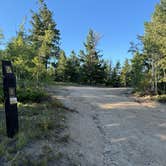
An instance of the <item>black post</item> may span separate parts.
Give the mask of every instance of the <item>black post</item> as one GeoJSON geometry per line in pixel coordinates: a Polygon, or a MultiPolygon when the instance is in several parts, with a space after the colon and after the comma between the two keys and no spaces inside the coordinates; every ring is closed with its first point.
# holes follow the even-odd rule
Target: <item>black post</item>
{"type": "Polygon", "coordinates": [[[16,88],[16,78],[13,72],[13,68],[11,62],[12,61],[7,61],[3,60],[2,63],[3,81],[4,98],[5,104],[6,122],[7,133],[8,137],[12,138],[18,131],[18,114],[17,105],[16,88]]]}

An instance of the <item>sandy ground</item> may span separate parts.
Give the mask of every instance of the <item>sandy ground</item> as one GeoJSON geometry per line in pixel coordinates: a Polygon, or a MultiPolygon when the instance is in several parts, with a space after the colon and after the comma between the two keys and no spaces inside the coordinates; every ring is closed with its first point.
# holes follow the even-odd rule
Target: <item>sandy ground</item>
{"type": "Polygon", "coordinates": [[[136,102],[136,100],[129,95],[131,89],[119,88],[120,89],[104,88],[80,87],[74,87],[53,87],[54,91],[57,98],[61,100],[65,105],[67,107],[75,111],[68,116],[68,122],[71,139],[68,149],[70,157],[82,166],[166,166],[166,105],[150,102],[136,102]]]}

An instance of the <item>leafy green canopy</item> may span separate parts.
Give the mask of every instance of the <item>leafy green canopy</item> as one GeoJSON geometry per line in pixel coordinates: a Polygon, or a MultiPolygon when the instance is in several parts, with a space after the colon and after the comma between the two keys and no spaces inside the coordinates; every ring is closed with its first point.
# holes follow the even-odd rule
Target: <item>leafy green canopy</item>
{"type": "Polygon", "coordinates": [[[163,91],[163,92],[166,91],[165,86],[166,88],[166,0],[160,0],[162,1],[158,4],[157,4],[154,12],[152,16],[152,20],[150,22],[146,22],[145,25],[145,34],[142,39],[144,46],[145,61],[146,61],[149,72],[151,75],[151,89],[157,93],[163,91]]]}
{"type": "Polygon", "coordinates": [[[53,14],[48,8],[45,2],[40,0],[39,3],[39,10],[37,13],[32,11],[33,14],[31,22],[32,26],[30,38],[32,44],[37,53],[38,56],[42,57],[47,69],[47,63],[48,59],[52,56],[56,56],[58,54],[59,50],[60,31],[57,29],[57,25],[53,18],[53,14]]]}

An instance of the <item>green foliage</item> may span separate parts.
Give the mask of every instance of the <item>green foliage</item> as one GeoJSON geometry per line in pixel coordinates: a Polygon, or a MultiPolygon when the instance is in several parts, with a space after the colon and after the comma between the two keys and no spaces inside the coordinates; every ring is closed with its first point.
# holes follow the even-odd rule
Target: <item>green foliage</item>
{"type": "MultiPolygon", "coordinates": [[[[20,101],[40,101],[41,95],[43,95],[39,89],[35,89],[41,86],[43,82],[47,82],[55,74],[53,68],[51,67],[47,70],[47,62],[49,57],[53,56],[58,49],[59,39],[59,30],[56,29],[56,24],[52,17],[52,12],[48,9],[46,3],[45,5],[44,1],[40,3],[39,10],[37,13],[33,13],[32,20],[32,29],[28,35],[24,27],[25,22],[21,23],[19,30],[16,35],[16,37],[12,38],[7,44],[6,49],[2,52],[3,56],[3,59],[11,60],[13,64],[18,84],[19,87],[23,86],[22,88],[28,89],[23,91],[23,89],[18,88],[18,96],[20,101]],[[29,84],[23,85],[23,82],[27,82],[28,79],[36,83],[29,90],[29,84]]],[[[1,95],[0,98],[1,101],[1,95]]]]}
{"type": "Polygon", "coordinates": [[[151,91],[156,94],[161,93],[161,89],[159,92],[159,89],[158,84],[163,85],[162,89],[164,89],[162,93],[166,93],[166,89],[164,88],[166,84],[166,36],[166,2],[165,0],[161,0],[156,6],[154,13],[153,13],[151,21],[145,23],[145,33],[142,39],[144,50],[143,49],[145,57],[144,60],[146,62],[145,69],[147,68],[150,75],[149,84],[150,82],[151,87],[151,91]]]}
{"type": "Polygon", "coordinates": [[[108,62],[110,61],[105,61],[104,64],[104,82],[106,86],[108,86],[112,85],[112,84],[111,80],[112,82],[111,77],[112,70],[111,63],[108,62]]]}
{"type": "MultiPolygon", "coordinates": [[[[53,144],[61,143],[59,142],[63,141],[67,141],[68,138],[66,134],[64,137],[61,133],[65,128],[64,124],[65,120],[65,115],[64,117],[65,110],[61,104],[56,100],[48,100],[43,102],[39,104],[19,104],[19,124],[20,124],[19,128],[20,132],[12,139],[6,138],[6,132],[3,131],[5,129],[5,124],[4,117],[0,115],[0,122],[3,122],[2,126],[3,130],[1,130],[1,124],[0,127],[0,157],[1,165],[29,165],[41,165],[47,161],[47,166],[49,161],[58,160],[54,154],[53,148],[44,140],[49,139],[49,143],[54,140],[53,144]],[[39,142],[42,142],[41,146],[39,142]],[[36,155],[34,157],[34,151],[36,155]],[[28,148],[32,148],[31,150],[28,148]],[[39,152],[40,149],[40,154],[39,152]]],[[[55,148],[55,153],[59,152],[57,148],[55,148]]]]}
{"type": "Polygon", "coordinates": [[[56,74],[56,80],[59,81],[66,81],[67,80],[66,77],[66,71],[67,59],[64,51],[62,50],[61,49],[60,53],[57,65],[56,66],[56,71],[55,76],[56,74]]]}
{"type": "Polygon", "coordinates": [[[86,52],[85,53],[82,49],[80,52],[81,68],[82,77],[82,81],[85,83],[92,84],[103,83],[104,81],[103,76],[105,69],[105,67],[103,59],[101,59],[102,55],[100,55],[100,51],[98,51],[96,47],[97,47],[98,42],[100,38],[99,35],[92,30],[89,30],[89,32],[87,36],[86,42],[84,43],[85,49],[86,52]]]}
{"type": "Polygon", "coordinates": [[[121,85],[121,79],[120,81],[121,75],[121,65],[119,61],[118,61],[115,66],[112,70],[111,75],[111,85],[114,87],[120,87],[121,85]]]}
{"type": "MultiPolygon", "coordinates": [[[[18,91],[18,96],[20,101],[25,102],[25,101],[40,102],[45,95],[39,87],[43,86],[44,82],[46,83],[52,80],[63,82],[81,83],[93,85],[100,84],[115,87],[126,86],[132,86],[136,89],[149,94],[166,94],[166,9],[166,1],[162,0],[157,4],[154,12],[151,21],[145,23],[145,34],[139,37],[141,44],[141,50],[139,44],[135,44],[131,42],[131,46],[129,51],[133,53],[132,61],[126,60],[122,68],[119,61],[113,68],[109,63],[102,58],[101,51],[97,48],[100,37],[101,36],[91,29],[89,31],[84,46],[84,50],[80,51],[78,56],[73,50],[70,55],[66,55],[64,51],[59,48],[60,32],[57,28],[57,25],[53,18],[53,14],[47,6],[44,0],[39,0],[39,4],[37,12],[32,12],[31,26],[30,33],[27,33],[24,27],[24,22],[20,27],[15,37],[10,40],[7,45],[5,50],[1,50],[0,53],[1,58],[11,60],[13,63],[19,86],[18,91]],[[31,80],[36,83],[30,87],[30,82],[24,83],[28,80],[31,80]]],[[[0,90],[0,101],[3,101],[2,93],[0,90]]],[[[0,40],[4,37],[0,31],[0,33],[0,40]]]]}
{"type": "Polygon", "coordinates": [[[122,86],[126,87],[131,86],[131,78],[132,80],[131,75],[131,64],[130,66],[129,61],[130,60],[126,59],[123,68],[122,66],[121,75],[121,82],[122,86]]]}
{"type": "Polygon", "coordinates": [[[32,66],[33,65],[31,59],[33,58],[34,54],[34,52],[32,46],[30,45],[27,37],[24,30],[24,26],[22,24],[21,26],[18,33],[17,32],[17,36],[10,41],[7,45],[7,47],[4,53],[5,57],[5,59],[11,60],[13,63],[16,74],[18,80],[22,79],[26,79],[30,77],[31,77],[32,72],[31,74],[30,69],[32,66]]]}
{"type": "Polygon", "coordinates": [[[71,82],[79,82],[80,80],[80,61],[78,57],[77,57],[75,52],[73,51],[72,51],[70,56],[69,57],[68,59],[67,57],[66,68],[66,72],[67,80],[71,82]]]}
{"type": "Polygon", "coordinates": [[[1,45],[1,41],[4,37],[2,31],[0,29],[0,43],[1,45]]]}
{"type": "Polygon", "coordinates": [[[40,88],[34,87],[30,87],[32,88],[19,88],[17,89],[17,93],[18,101],[21,102],[25,102],[23,103],[28,102],[36,102],[38,103],[44,100],[45,99],[47,99],[48,95],[40,88]]]}
{"type": "Polygon", "coordinates": [[[140,83],[144,77],[143,71],[144,69],[144,59],[143,55],[142,55],[137,52],[136,52],[132,60],[131,61],[131,69],[132,85],[134,87],[139,87],[140,83]]]}
{"type": "Polygon", "coordinates": [[[32,61],[33,65],[34,65],[32,69],[31,67],[31,72],[34,79],[35,77],[35,80],[37,83],[38,86],[40,82],[46,80],[47,76],[47,71],[44,65],[41,61],[41,57],[37,56],[33,58],[32,61]]]}
{"type": "Polygon", "coordinates": [[[0,156],[4,155],[5,149],[5,145],[4,144],[0,144],[0,156]]]}
{"type": "Polygon", "coordinates": [[[0,103],[3,103],[4,101],[4,97],[3,90],[4,89],[0,88],[0,103]]]}
{"type": "Polygon", "coordinates": [[[166,95],[159,95],[152,98],[162,103],[166,103],[166,95]]]}
{"type": "Polygon", "coordinates": [[[44,1],[40,1],[39,6],[39,11],[37,12],[31,12],[33,13],[31,22],[32,26],[30,38],[32,44],[36,51],[37,55],[43,58],[43,64],[44,62],[46,69],[47,67],[47,63],[49,58],[56,55],[59,49],[60,32],[59,31],[56,27],[57,25],[53,19],[53,14],[48,8],[45,2],[44,1]]]}
{"type": "Polygon", "coordinates": [[[20,132],[17,136],[18,138],[18,142],[17,140],[16,147],[17,149],[21,149],[26,145],[28,141],[26,136],[24,132],[20,132]]]}

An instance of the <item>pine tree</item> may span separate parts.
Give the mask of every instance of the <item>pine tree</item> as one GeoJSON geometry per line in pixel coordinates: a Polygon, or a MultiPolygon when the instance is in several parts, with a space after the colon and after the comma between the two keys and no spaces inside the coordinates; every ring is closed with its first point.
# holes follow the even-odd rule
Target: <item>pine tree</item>
{"type": "Polygon", "coordinates": [[[129,63],[129,61],[127,58],[124,63],[124,66],[122,67],[121,74],[121,82],[122,86],[127,87],[127,86],[131,86],[131,67],[129,63]]]}
{"type": "Polygon", "coordinates": [[[66,75],[69,81],[72,82],[78,82],[80,79],[80,61],[78,57],[77,57],[75,52],[73,51],[72,50],[71,54],[67,60],[66,71],[66,75]]]}
{"type": "Polygon", "coordinates": [[[145,35],[143,36],[144,52],[145,56],[146,54],[146,62],[148,65],[149,71],[151,74],[151,89],[157,94],[159,91],[159,87],[158,89],[159,84],[161,86],[160,91],[163,91],[165,94],[166,88],[166,40],[166,0],[160,0],[162,1],[158,4],[157,4],[154,12],[152,16],[152,20],[150,22],[146,22],[145,25],[145,35]]]}
{"type": "Polygon", "coordinates": [[[59,56],[58,63],[56,64],[55,73],[57,82],[58,81],[67,81],[66,75],[66,71],[67,59],[64,51],[62,50],[61,49],[59,56]]]}
{"type": "Polygon", "coordinates": [[[4,37],[2,31],[0,29],[0,43],[1,45],[1,41],[4,37]]]}
{"type": "MultiPolygon", "coordinates": [[[[2,44],[3,34],[1,30],[0,31],[0,46],[2,44]]],[[[3,53],[4,51],[0,49],[0,60],[4,59],[3,58],[3,53]]],[[[0,70],[0,76],[2,79],[2,70],[0,70]]],[[[0,62],[0,68],[2,68],[2,64],[0,62]]]]}
{"type": "Polygon", "coordinates": [[[32,43],[34,47],[37,52],[38,56],[40,56],[43,60],[43,62],[47,69],[47,62],[50,57],[58,54],[59,48],[60,33],[58,29],[57,30],[57,25],[53,19],[53,14],[48,8],[46,4],[43,0],[39,0],[39,10],[37,13],[33,12],[32,21],[31,19],[32,28],[30,38],[32,43]]]}
{"type": "Polygon", "coordinates": [[[97,50],[97,44],[99,40],[99,35],[92,30],[90,30],[87,37],[85,44],[84,42],[85,49],[85,53],[84,51],[80,51],[81,69],[82,73],[83,81],[89,84],[92,84],[101,83],[101,82],[103,79],[103,69],[104,71],[103,65],[104,61],[101,59],[102,55],[100,55],[100,51],[97,50]]]}
{"type": "Polygon", "coordinates": [[[112,71],[111,76],[111,83],[113,87],[120,87],[121,85],[120,77],[121,73],[121,65],[119,61],[118,61],[112,71]]]}
{"type": "Polygon", "coordinates": [[[112,85],[111,80],[112,67],[111,62],[107,61],[105,61],[104,66],[105,66],[104,69],[105,67],[104,74],[104,78],[105,76],[104,82],[106,86],[111,86],[112,85]]]}
{"type": "Polygon", "coordinates": [[[144,64],[144,59],[143,55],[138,53],[139,52],[136,52],[132,60],[131,61],[131,75],[132,81],[131,79],[132,83],[133,88],[134,87],[138,87],[143,88],[139,86],[142,84],[141,83],[141,82],[144,78],[144,72],[143,74],[144,64]]]}

